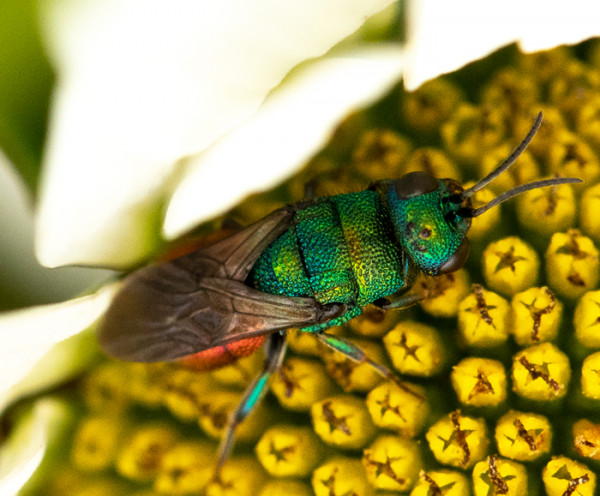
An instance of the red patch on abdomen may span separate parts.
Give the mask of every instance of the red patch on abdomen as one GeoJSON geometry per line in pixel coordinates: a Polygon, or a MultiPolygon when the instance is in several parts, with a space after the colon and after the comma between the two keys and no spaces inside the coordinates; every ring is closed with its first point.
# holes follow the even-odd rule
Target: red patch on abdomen
{"type": "Polygon", "coordinates": [[[196,371],[207,371],[219,368],[233,363],[239,359],[250,355],[256,351],[265,342],[265,336],[258,336],[250,338],[243,339],[224,345],[211,348],[182,358],[176,361],[186,368],[196,371]]]}

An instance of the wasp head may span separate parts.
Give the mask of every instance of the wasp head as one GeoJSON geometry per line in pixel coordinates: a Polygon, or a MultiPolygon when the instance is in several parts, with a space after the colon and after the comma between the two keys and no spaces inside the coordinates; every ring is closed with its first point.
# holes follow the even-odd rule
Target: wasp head
{"type": "Polygon", "coordinates": [[[449,179],[438,179],[424,172],[412,172],[397,180],[390,180],[382,184],[386,202],[388,206],[396,239],[398,243],[420,270],[427,274],[435,275],[452,272],[462,267],[466,260],[469,252],[469,245],[466,236],[471,224],[470,213],[472,211],[470,198],[462,199],[460,195],[463,189],[456,181],[449,179]]]}
{"type": "Polygon", "coordinates": [[[397,180],[385,180],[374,185],[383,197],[389,212],[397,242],[418,268],[428,275],[435,275],[453,272],[461,268],[467,259],[469,251],[469,242],[466,236],[471,224],[471,219],[480,215],[489,209],[521,193],[533,189],[562,184],[581,182],[578,178],[553,178],[520,185],[501,194],[484,206],[474,209],[471,204],[472,195],[486,186],[511,166],[525,149],[540,127],[542,120],[541,111],[528,134],[506,160],[489,174],[468,189],[463,189],[457,181],[450,179],[438,179],[424,172],[413,172],[405,175],[397,180]]]}

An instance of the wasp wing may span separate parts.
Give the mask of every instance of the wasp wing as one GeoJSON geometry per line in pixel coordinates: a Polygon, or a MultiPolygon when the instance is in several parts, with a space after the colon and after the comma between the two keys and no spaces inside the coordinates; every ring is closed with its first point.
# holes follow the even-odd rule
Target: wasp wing
{"type": "Polygon", "coordinates": [[[207,247],[174,260],[177,265],[199,277],[218,277],[240,281],[244,281],[252,267],[262,252],[281,234],[293,224],[294,210],[288,206],[274,212],[230,237],[207,247]]]}
{"type": "Polygon", "coordinates": [[[345,311],[342,305],[322,305],[310,298],[299,298],[267,294],[247,286],[243,282],[260,253],[292,223],[293,213],[283,208],[224,241],[166,263],[143,268],[128,276],[104,318],[98,334],[100,345],[109,355],[129,361],[146,362],[172,360],[239,339],[273,332],[291,327],[302,327],[330,320],[345,311]]]}

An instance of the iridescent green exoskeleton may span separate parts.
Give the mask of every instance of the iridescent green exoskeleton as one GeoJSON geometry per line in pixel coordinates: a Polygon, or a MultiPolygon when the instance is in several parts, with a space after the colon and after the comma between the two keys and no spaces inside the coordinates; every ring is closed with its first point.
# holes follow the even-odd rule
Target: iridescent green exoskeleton
{"type": "Polygon", "coordinates": [[[128,276],[105,317],[99,332],[99,342],[108,354],[125,360],[143,362],[176,360],[197,369],[208,369],[224,365],[253,352],[266,341],[267,357],[264,370],[249,387],[237,409],[232,413],[221,446],[217,467],[221,468],[232,448],[234,430],[265,392],[269,376],[280,367],[286,348],[284,331],[292,326],[314,334],[320,341],[354,361],[368,363],[382,376],[406,387],[389,369],[370,360],[356,345],[324,331],[359,315],[364,306],[373,303],[383,309],[402,308],[419,301],[420,295],[405,295],[417,274],[439,275],[456,271],[465,263],[469,251],[467,234],[473,217],[524,191],[548,186],[581,181],[574,178],[556,178],[525,184],[504,193],[483,207],[473,209],[471,196],[504,172],[522,153],[541,125],[541,112],[529,133],[505,162],[471,188],[465,190],[453,179],[437,179],[426,173],[416,171],[400,178],[377,181],[365,191],[303,201],[278,210],[230,238],[169,262],[144,268],[128,276]]]}

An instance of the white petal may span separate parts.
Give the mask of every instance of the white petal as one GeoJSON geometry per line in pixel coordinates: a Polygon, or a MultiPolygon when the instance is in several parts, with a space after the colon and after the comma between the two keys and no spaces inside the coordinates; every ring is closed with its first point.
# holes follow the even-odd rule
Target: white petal
{"type": "Polygon", "coordinates": [[[587,0],[575,0],[567,2],[554,0],[489,0],[484,2],[477,0],[454,0],[450,2],[435,0],[420,0],[409,3],[409,24],[407,55],[406,86],[413,90],[425,81],[442,73],[453,71],[473,60],[479,59],[502,46],[518,41],[526,51],[531,51],[549,48],[564,43],[575,43],[600,33],[600,26],[598,22],[598,3],[587,0]]]}
{"type": "Polygon", "coordinates": [[[34,243],[33,236],[34,224],[32,202],[29,191],[5,155],[0,150],[0,230],[2,241],[0,245],[0,301],[5,295],[9,298],[1,302],[6,309],[9,301],[14,302],[14,306],[21,306],[36,303],[46,303],[65,300],[80,294],[88,287],[94,287],[107,278],[109,273],[103,270],[79,267],[66,267],[58,269],[50,269],[40,266],[34,255],[34,243]]]}
{"type": "MultiPolygon", "coordinates": [[[[2,368],[0,375],[0,411],[16,398],[32,392],[60,378],[60,362],[56,364],[56,355],[51,359],[47,370],[41,370],[39,363],[56,344],[78,333],[89,326],[102,315],[108,306],[116,288],[114,284],[103,288],[95,294],[82,297],[62,303],[29,308],[0,315],[0,363],[2,368]]],[[[69,362],[74,358],[64,354],[64,360],[69,362]]]]}
{"type": "Polygon", "coordinates": [[[370,102],[399,80],[402,67],[402,52],[397,45],[379,46],[375,49],[358,52],[347,58],[326,58],[314,63],[288,81],[268,98],[254,117],[230,133],[208,150],[191,161],[189,174],[175,191],[166,216],[164,229],[166,237],[175,237],[196,224],[199,220],[216,214],[233,205],[251,192],[272,186],[286,177],[326,143],[332,130],[347,113],[370,102]]]}
{"type": "Polygon", "coordinates": [[[42,461],[48,447],[52,444],[54,439],[64,433],[64,428],[70,421],[70,415],[68,409],[61,402],[51,399],[42,399],[35,404],[31,412],[20,418],[10,435],[0,448],[0,493],[4,496],[18,495],[22,487],[38,467],[42,461]]]}
{"type": "Polygon", "coordinates": [[[36,436],[28,437],[29,443],[21,448],[21,452],[14,456],[14,453],[10,453],[11,457],[7,459],[6,466],[0,459],[0,490],[2,494],[8,496],[16,495],[21,491],[22,487],[33,474],[42,461],[46,446],[45,439],[40,439],[36,436]]]}
{"type": "Polygon", "coordinates": [[[138,259],[154,240],[148,233],[148,211],[157,216],[167,179],[173,174],[178,158],[201,150],[254,112],[267,94],[299,61],[320,55],[363,23],[366,17],[384,7],[391,0],[316,0],[300,2],[263,0],[222,0],[218,2],[139,0],[59,0],[41,4],[50,6],[43,17],[50,52],[59,70],[56,93],[52,109],[37,231],[38,256],[44,265],[55,266],[69,263],[125,265],[138,259]]]}

